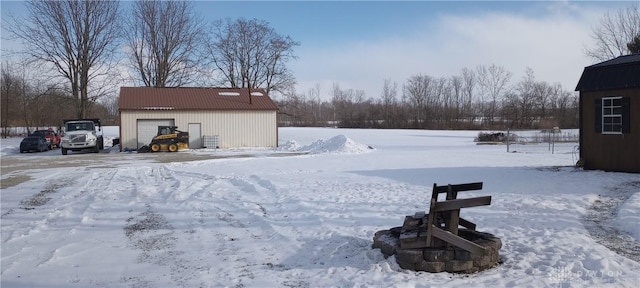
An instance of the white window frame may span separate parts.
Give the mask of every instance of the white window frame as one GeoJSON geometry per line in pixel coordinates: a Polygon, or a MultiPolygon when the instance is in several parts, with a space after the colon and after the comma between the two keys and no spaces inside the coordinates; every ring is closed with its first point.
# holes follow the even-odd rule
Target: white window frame
{"type": "Polygon", "coordinates": [[[616,96],[614,97],[606,97],[602,98],[601,124],[602,124],[601,128],[602,134],[622,134],[623,125],[622,104],[621,105],[622,97],[620,96],[616,96]],[[610,123],[606,123],[605,119],[611,119],[610,123]],[[616,126],[620,127],[617,131],[613,129],[616,126]],[[617,105],[615,105],[615,100],[619,100],[617,105]]]}

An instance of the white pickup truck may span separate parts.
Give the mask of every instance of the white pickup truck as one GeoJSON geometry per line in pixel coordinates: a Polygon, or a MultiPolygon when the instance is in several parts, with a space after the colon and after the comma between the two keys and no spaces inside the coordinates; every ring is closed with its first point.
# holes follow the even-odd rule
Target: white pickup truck
{"type": "Polygon", "coordinates": [[[64,121],[65,125],[64,126],[65,131],[60,143],[62,155],[67,155],[68,151],[76,151],[89,150],[95,153],[97,153],[104,148],[104,144],[100,120],[98,119],[68,119],[64,121]]]}

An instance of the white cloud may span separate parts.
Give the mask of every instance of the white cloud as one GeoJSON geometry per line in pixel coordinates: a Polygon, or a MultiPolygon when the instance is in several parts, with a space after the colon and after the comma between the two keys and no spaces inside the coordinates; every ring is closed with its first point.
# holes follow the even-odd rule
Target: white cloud
{"type": "Polygon", "coordinates": [[[378,97],[385,79],[390,79],[401,84],[410,76],[416,74],[425,74],[437,77],[447,77],[458,74],[463,67],[474,68],[478,65],[499,65],[514,73],[512,84],[521,79],[527,66],[534,70],[537,79],[553,83],[561,83],[566,90],[573,90],[585,66],[592,64],[591,60],[584,55],[584,48],[590,41],[591,27],[597,24],[604,11],[593,8],[578,7],[567,3],[553,3],[548,6],[545,15],[528,15],[497,13],[487,13],[476,15],[443,15],[423,27],[409,27],[404,34],[400,31],[396,35],[370,42],[354,41],[350,43],[329,43],[322,47],[301,47],[298,60],[291,66],[298,80],[297,92],[304,93],[319,83],[325,99],[328,99],[332,83],[339,83],[342,89],[364,89],[368,97],[378,97]]]}

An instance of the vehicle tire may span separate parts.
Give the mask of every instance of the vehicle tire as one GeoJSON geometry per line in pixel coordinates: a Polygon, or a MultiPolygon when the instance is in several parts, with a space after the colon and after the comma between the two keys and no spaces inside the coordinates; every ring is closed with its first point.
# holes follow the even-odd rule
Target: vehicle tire
{"type": "Polygon", "coordinates": [[[20,150],[20,153],[24,153],[25,151],[24,150],[20,150]]]}
{"type": "Polygon", "coordinates": [[[170,144],[169,144],[168,148],[169,152],[175,152],[179,149],[178,148],[177,144],[173,143],[172,143],[170,144]]]}
{"type": "Polygon", "coordinates": [[[158,152],[160,149],[160,145],[156,143],[155,143],[151,145],[150,148],[152,152],[158,152]]]}
{"type": "Polygon", "coordinates": [[[95,153],[99,153],[100,151],[100,149],[98,145],[96,145],[95,147],[94,145],[93,152],[95,153]]]}
{"type": "Polygon", "coordinates": [[[61,148],[61,151],[62,155],[67,155],[67,149],[63,148],[61,148]]]}

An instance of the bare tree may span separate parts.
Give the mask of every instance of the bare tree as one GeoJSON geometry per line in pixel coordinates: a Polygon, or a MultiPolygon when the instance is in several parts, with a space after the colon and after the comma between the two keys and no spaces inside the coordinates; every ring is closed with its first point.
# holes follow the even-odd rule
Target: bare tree
{"type": "Polygon", "coordinates": [[[308,93],[309,95],[309,99],[311,103],[310,112],[312,119],[311,121],[313,126],[316,126],[318,121],[321,121],[322,115],[321,107],[322,107],[320,83],[316,83],[316,85],[312,88],[310,88],[308,93]]]}
{"type": "Polygon", "coordinates": [[[7,62],[3,62],[1,67],[0,80],[0,91],[2,112],[0,113],[1,117],[2,137],[5,138],[9,135],[9,130],[10,124],[16,124],[10,122],[19,117],[16,112],[18,112],[20,100],[25,93],[24,81],[16,73],[14,66],[7,62]]]}
{"type": "Polygon", "coordinates": [[[201,36],[204,32],[201,22],[194,13],[190,2],[184,1],[138,1],[134,2],[132,16],[128,26],[129,30],[124,34],[130,49],[129,59],[137,77],[148,87],[177,87],[186,85],[194,81],[198,72],[199,56],[200,47],[202,47],[201,36]]]}
{"type": "Polygon", "coordinates": [[[429,117],[428,105],[431,86],[435,80],[429,75],[412,75],[403,87],[403,96],[410,109],[414,128],[426,128],[427,120],[429,117]]]}
{"type": "Polygon", "coordinates": [[[224,78],[223,83],[232,87],[264,88],[266,92],[275,91],[283,92],[295,83],[295,78],[286,66],[287,61],[294,59],[293,48],[300,44],[287,36],[280,35],[265,21],[255,19],[251,20],[240,19],[233,21],[227,19],[223,21],[216,21],[213,26],[211,37],[207,46],[207,51],[215,69],[224,78]]]}
{"type": "Polygon", "coordinates": [[[586,47],[586,55],[598,61],[603,61],[623,55],[630,54],[631,52],[627,44],[631,43],[640,33],[640,6],[636,1],[629,6],[619,10],[612,16],[608,11],[600,21],[600,25],[592,29],[592,37],[595,42],[592,47],[586,47]]]}
{"type": "Polygon", "coordinates": [[[449,78],[450,96],[451,105],[450,109],[452,110],[451,115],[452,120],[458,125],[463,115],[464,108],[463,87],[463,78],[460,76],[453,76],[449,78]]]}
{"type": "Polygon", "coordinates": [[[507,113],[513,122],[511,123],[517,128],[531,127],[534,120],[535,106],[535,101],[538,85],[535,79],[534,72],[531,68],[527,67],[525,71],[525,75],[521,81],[516,84],[515,91],[507,93],[506,100],[507,100],[510,111],[507,113]]]}
{"type": "Polygon", "coordinates": [[[474,71],[468,68],[463,68],[461,73],[462,81],[462,86],[463,108],[462,115],[471,118],[473,118],[476,114],[472,106],[474,96],[474,92],[476,89],[476,85],[477,85],[475,73],[474,71]]]}
{"type": "Polygon", "coordinates": [[[487,67],[483,65],[478,66],[476,70],[477,82],[478,83],[483,96],[487,96],[489,99],[484,112],[484,116],[488,117],[489,124],[493,125],[496,116],[497,116],[499,101],[506,86],[509,82],[512,76],[512,72],[507,71],[504,67],[493,64],[487,67]]]}
{"type": "Polygon", "coordinates": [[[389,79],[385,79],[383,84],[382,97],[382,119],[386,128],[397,128],[398,122],[400,120],[397,114],[398,110],[398,101],[397,97],[398,93],[398,86],[397,82],[393,82],[389,79]]]}
{"type": "Polygon", "coordinates": [[[26,19],[16,19],[8,29],[15,37],[22,40],[25,47],[24,52],[39,62],[51,64],[57,74],[67,80],[69,92],[73,97],[77,117],[84,118],[90,107],[100,95],[93,93],[91,86],[98,87],[106,84],[101,82],[111,69],[112,57],[116,48],[118,33],[118,11],[119,3],[115,1],[101,1],[97,0],[75,1],[32,1],[26,2],[28,15],[26,19]]]}
{"type": "Polygon", "coordinates": [[[576,92],[571,92],[564,90],[560,84],[556,82],[552,87],[550,91],[551,93],[548,99],[549,103],[548,105],[551,110],[551,115],[555,121],[556,126],[563,127],[574,127],[577,125],[577,121],[578,115],[571,110],[578,107],[573,105],[573,102],[578,102],[575,100],[577,96],[576,92]]]}

